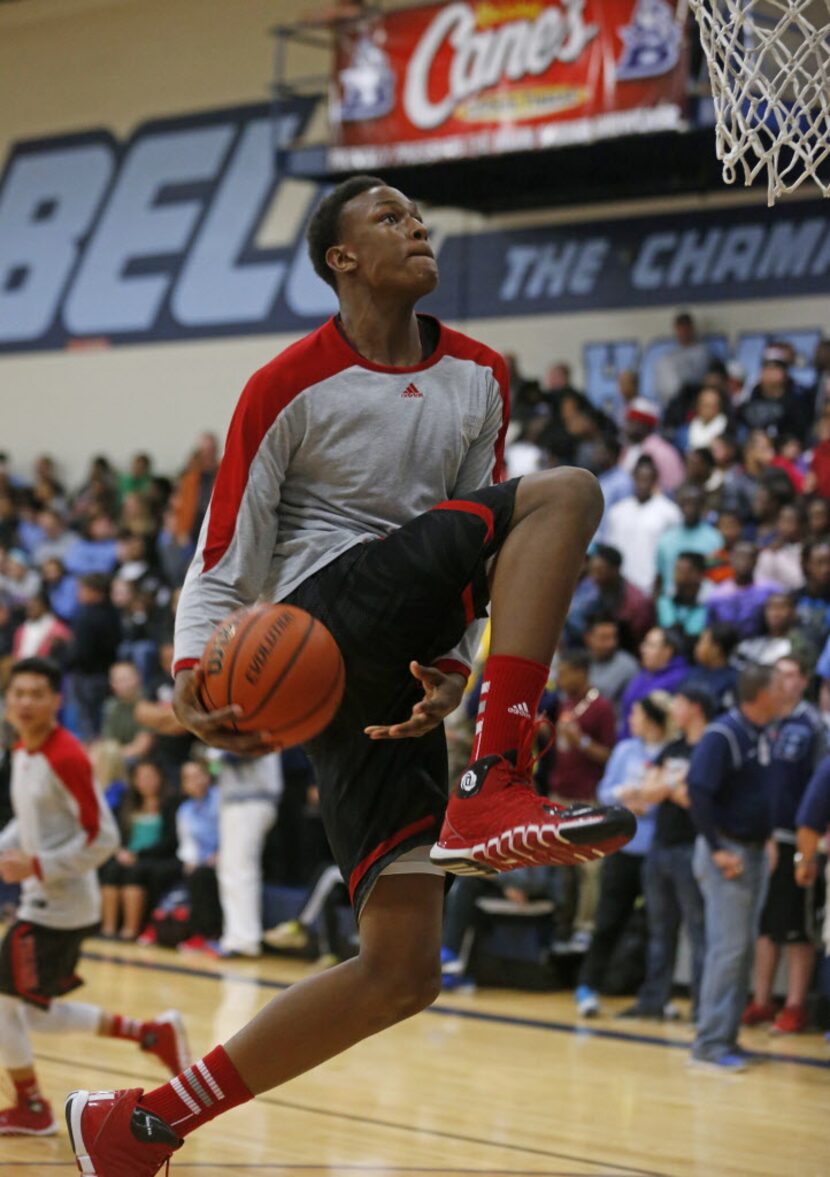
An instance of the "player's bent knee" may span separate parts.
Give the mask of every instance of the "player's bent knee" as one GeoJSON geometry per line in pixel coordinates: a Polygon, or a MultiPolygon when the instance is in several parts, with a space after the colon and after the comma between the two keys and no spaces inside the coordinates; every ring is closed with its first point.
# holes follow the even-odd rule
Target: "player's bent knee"
{"type": "Polygon", "coordinates": [[[604,509],[603,495],[598,481],[594,475],[585,469],[574,467],[561,467],[525,476],[521,481],[520,489],[530,510],[546,507],[551,507],[559,511],[564,510],[572,511],[594,529],[598,524],[604,509]]]}
{"type": "Polygon", "coordinates": [[[560,504],[564,499],[568,506],[583,513],[585,518],[598,521],[602,514],[604,502],[599,482],[592,473],[582,468],[565,467],[551,473],[556,476],[556,497],[560,504]]]}

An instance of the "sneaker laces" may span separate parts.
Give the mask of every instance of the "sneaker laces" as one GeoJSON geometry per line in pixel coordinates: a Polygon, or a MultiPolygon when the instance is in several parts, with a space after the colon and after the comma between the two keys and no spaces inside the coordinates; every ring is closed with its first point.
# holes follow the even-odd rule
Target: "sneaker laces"
{"type": "Polygon", "coordinates": [[[551,724],[547,717],[537,714],[534,719],[527,722],[524,733],[515,752],[507,752],[504,758],[513,766],[510,774],[510,784],[520,784],[535,790],[532,781],[535,768],[553,745],[556,737],[555,729],[542,749],[534,755],[534,747],[538,734],[551,724]]]}

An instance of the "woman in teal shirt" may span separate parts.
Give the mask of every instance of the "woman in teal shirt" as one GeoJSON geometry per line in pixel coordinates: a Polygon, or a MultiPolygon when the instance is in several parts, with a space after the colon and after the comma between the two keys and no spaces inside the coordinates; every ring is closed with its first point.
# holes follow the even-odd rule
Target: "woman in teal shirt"
{"type": "Polygon", "coordinates": [[[176,801],[169,798],[165,779],[158,764],[150,757],[138,761],[130,771],[128,788],[116,812],[124,845],[99,871],[102,893],[102,935],[127,940],[136,940],[142,931],[146,914],[180,875],[180,864],[177,856],[176,801]]]}

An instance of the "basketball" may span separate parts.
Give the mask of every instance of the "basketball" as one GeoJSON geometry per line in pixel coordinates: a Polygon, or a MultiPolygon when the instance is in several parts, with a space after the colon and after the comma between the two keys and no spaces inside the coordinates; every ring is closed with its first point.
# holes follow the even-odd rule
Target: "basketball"
{"type": "Polygon", "coordinates": [[[345,670],[341,653],[328,629],[304,610],[284,604],[261,604],[229,614],[214,630],[202,656],[202,700],[210,711],[237,704],[243,711],[234,723],[241,731],[267,731],[284,747],[300,744],[320,733],[332,720],[340,704],[345,686],[345,670]]]}

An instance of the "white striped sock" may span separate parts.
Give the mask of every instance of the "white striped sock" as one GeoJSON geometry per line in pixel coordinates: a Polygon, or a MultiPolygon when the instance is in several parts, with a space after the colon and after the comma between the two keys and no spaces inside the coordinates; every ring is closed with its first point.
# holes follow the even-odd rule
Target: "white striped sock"
{"type": "MultiPolygon", "coordinates": [[[[171,1086],[183,1103],[193,1115],[199,1115],[202,1110],[197,1102],[193,1099],[184,1086],[180,1079],[177,1077],[171,1080],[171,1086]]],[[[178,1123],[182,1121],[175,1121],[178,1123]]]]}
{"type": "Polygon", "coordinates": [[[203,1077],[209,1088],[217,1100],[221,1100],[225,1098],[224,1093],[219,1086],[214,1077],[205,1065],[202,1059],[195,1064],[196,1068],[203,1077]]]}

